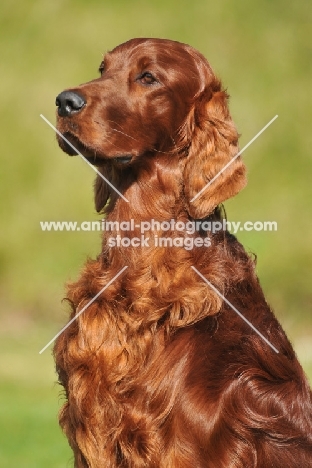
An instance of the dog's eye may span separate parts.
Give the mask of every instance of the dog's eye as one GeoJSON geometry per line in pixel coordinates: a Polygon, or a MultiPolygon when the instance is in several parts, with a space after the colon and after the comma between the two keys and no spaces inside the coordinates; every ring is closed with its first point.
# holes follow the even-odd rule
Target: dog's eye
{"type": "Polygon", "coordinates": [[[155,83],[157,83],[157,79],[149,72],[144,72],[139,76],[137,80],[142,84],[147,85],[151,85],[155,83]]]}

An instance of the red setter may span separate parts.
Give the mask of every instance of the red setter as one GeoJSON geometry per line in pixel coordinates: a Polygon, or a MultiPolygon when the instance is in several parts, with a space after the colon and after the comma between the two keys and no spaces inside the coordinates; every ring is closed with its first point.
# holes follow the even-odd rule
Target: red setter
{"type": "Polygon", "coordinates": [[[221,203],[239,192],[246,184],[244,166],[239,156],[219,176],[215,177],[238,152],[238,135],[229,113],[226,94],[205,58],[190,46],[173,41],[158,39],[133,39],[117,47],[106,55],[100,66],[100,78],[62,92],[57,98],[59,130],[68,141],[59,140],[60,147],[70,155],[77,154],[70,145],[74,145],[100,172],[95,184],[96,211],[104,213],[111,229],[104,232],[102,251],[96,260],[88,260],[79,280],[68,287],[68,299],[72,306],[72,317],[84,308],[83,312],[57,339],[54,350],[58,375],[66,394],[66,402],[60,413],[60,423],[74,452],[76,467],[109,468],[304,468],[312,466],[312,397],[306,377],[285,334],[266,301],[255,273],[255,263],[234,236],[225,231],[207,231],[202,224],[222,220],[221,203]],[[230,307],[229,302],[277,349],[278,354],[230,307]],[[142,224],[151,223],[151,230],[142,237],[142,224]],[[207,188],[195,197],[208,184],[207,188]]]}

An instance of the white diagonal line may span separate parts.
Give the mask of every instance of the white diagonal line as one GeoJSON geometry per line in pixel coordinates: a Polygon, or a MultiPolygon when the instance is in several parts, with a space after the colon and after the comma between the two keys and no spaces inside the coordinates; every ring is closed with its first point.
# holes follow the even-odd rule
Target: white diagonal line
{"type": "Polygon", "coordinates": [[[222,173],[233,163],[235,159],[243,153],[271,124],[277,119],[278,115],[277,115],[267,123],[250,141],[221,169],[197,194],[191,199],[191,203],[192,202],[198,198],[201,194],[204,191],[219,177],[221,173],[222,173]]]}
{"type": "Polygon", "coordinates": [[[41,354],[49,347],[51,343],[65,331],[67,327],[71,325],[92,303],[101,295],[103,291],[109,287],[115,280],[120,275],[128,268],[128,266],[124,266],[118,273],[90,300],[61,330],[43,347],[39,353],[40,354],[41,354]]]}
{"type": "Polygon", "coordinates": [[[58,134],[75,152],[93,169],[110,187],[120,196],[127,202],[129,202],[129,200],[120,192],[118,190],[107,178],[97,170],[95,166],[90,163],[75,147],[62,133],[58,131],[56,127],[47,119],[41,114],[40,113],[40,117],[58,134]]]}
{"type": "Polygon", "coordinates": [[[245,318],[243,314],[226,299],[206,278],[193,266],[191,268],[212,288],[235,312],[256,332],[276,353],[280,353],[279,352],[270,342],[267,338],[262,335],[256,327],[249,321],[245,318]]]}

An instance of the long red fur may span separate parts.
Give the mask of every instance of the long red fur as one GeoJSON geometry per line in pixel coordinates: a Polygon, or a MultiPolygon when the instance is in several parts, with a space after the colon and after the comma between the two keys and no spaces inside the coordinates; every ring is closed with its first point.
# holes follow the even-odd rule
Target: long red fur
{"type": "MultiPolygon", "coordinates": [[[[60,335],[55,344],[54,353],[59,380],[65,391],[66,401],[60,413],[60,423],[73,450],[76,468],[304,468],[312,466],[312,400],[308,382],[288,340],[265,299],[255,272],[255,263],[234,236],[224,231],[216,233],[169,231],[157,232],[158,237],[210,239],[211,245],[186,249],[182,246],[154,246],[156,233],[146,233],[150,238],[149,246],[127,247],[110,246],[110,240],[119,234],[130,239],[141,236],[138,227],[133,230],[104,232],[102,251],[96,260],[88,260],[78,281],[68,287],[67,297],[72,307],[71,319],[127,265],[126,270],[60,335]],[[219,291],[279,350],[278,355],[260,338],[194,270],[193,265],[219,291]]],[[[71,89],[84,98],[86,104],[78,113],[58,116],[58,127],[124,196],[128,202],[118,195],[100,176],[95,183],[96,208],[106,214],[106,221],[151,221],[222,220],[220,204],[240,191],[246,183],[244,165],[239,157],[197,198],[192,199],[238,153],[238,135],[228,110],[226,93],[203,56],[191,47],[177,42],[157,39],[135,39],[117,47],[104,58],[101,78],[71,89]],[[128,165],[117,161],[123,155],[132,155],[128,165]],[[154,76],[154,82],[146,78],[146,70],[154,76]]],[[[68,146],[60,139],[61,148],[70,153],[68,146]]]]}

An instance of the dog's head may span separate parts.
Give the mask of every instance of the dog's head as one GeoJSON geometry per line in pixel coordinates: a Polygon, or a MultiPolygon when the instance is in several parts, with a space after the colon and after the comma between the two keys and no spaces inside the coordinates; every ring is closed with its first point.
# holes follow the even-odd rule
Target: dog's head
{"type": "MultiPolygon", "coordinates": [[[[106,55],[100,66],[100,77],[88,83],[64,91],[56,97],[58,129],[71,144],[90,162],[96,165],[106,178],[123,189],[123,180],[136,181],[140,170],[149,161],[157,160],[161,165],[162,155],[168,170],[168,160],[178,167],[180,172],[179,183],[183,189],[185,205],[191,217],[202,218],[210,214],[217,205],[240,191],[245,186],[245,169],[239,157],[230,162],[238,152],[238,135],[228,111],[227,95],[203,55],[188,45],[174,41],[159,39],[133,39],[117,47],[106,55]]],[[[96,182],[96,207],[99,212],[111,196],[111,188],[99,176],[96,182]]],[[[59,144],[70,156],[78,153],[60,137],[59,144]]]]}

